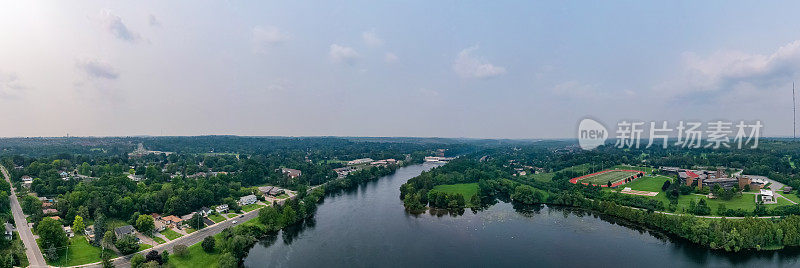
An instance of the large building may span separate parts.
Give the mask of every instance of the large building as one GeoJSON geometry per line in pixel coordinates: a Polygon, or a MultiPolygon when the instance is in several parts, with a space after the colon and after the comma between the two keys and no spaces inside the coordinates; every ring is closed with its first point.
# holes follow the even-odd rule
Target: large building
{"type": "Polygon", "coordinates": [[[670,167],[662,167],[661,170],[670,173],[676,173],[681,182],[688,186],[703,188],[707,187],[712,188],[717,185],[725,189],[730,189],[737,185],[739,189],[744,189],[748,185],[750,189],[754,190],[763,188],[767,183],[767,177],[751,175],[738,175],[734,177],[730,177],[725,173],[723,169],[719,168],[715,171],[701,170],[693,170],[670,167]]]}

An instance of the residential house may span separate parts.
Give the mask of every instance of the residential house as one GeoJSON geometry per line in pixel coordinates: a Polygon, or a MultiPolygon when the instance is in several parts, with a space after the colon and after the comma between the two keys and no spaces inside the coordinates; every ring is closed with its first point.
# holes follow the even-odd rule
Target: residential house
{"type": "Polygon", "coordinates": [[[62,171],[59,173],[60,177],[65,178],[67,178],[69,175],[70,174],[65,171],[62,171]]]}
{"type": "Polygon", "coordinates": [[[263,195],[268,195],[270,191],[274,188],[276,187],[272,186],[266,186],[264,187],[258,187],[259,192],[263,195]]]}
{"type": "Polygon", "coordinates": [[[90,226],[85,227],[84,232],[85,237],[91,242],[92,241],[94,241],[95,234],[94,233],[94,226],[92,225],[88,225],[90,226]]]}
{"type": "Polygon", "coordinates": [[[275,187],[269,191],[268,194],[275,197],[279,196],[285,193],[285,190],[277,187],[275,187]]]}
{"type": "Polygon", "coordinates": [[[173,227],[181,226],[180,225],[180,224],[182,221],[182,219],[173,215],[169,215],[161,218],[164,223],[173,227]]]}
{"type": "Polygon", "coordinates": [[[287,175],[290,179],[294,179],[299,177],[302,173],[300,170],[287,168],[282,168],[281,170],[282,174],[287,175]]]}
{"type": "Polygon", "coordinates": [[[14,226],[8,222],[6,222],[4,228],[5,226],[5,239],[8,240],[12,240],[13,238],[14,226]]]}
{"type": "Polygon", "coordinates": [[[197,212],[194,212],[181,216],[181,220],[184,221],[184,222],[192,219],[196,213],[197,212]]]}
{"type": "Polygon", "coordinates": [[[43,209],[43,214],[46,215],[54,215],[59,213],[60,212],[56,209],[49,208],[47,209],[43,209]]]}
{"type": "Polygon", "coordinates": [[[69,238],[74,237],[74,234],[72,230],[71,226],[64,226],[63,228],[66,234],[69,238]]]}
{"type": "Polygon", "coordinates": [[[57,221],[59,221],[62,219],[58,216],[50,216],[52,217],[48,217],[50,218],[57,221]]]}
{"type": "Polygon", "coordinates": [[[239,202],[238,202],[240,206],[243,206],[253,204],[257,202],[257,198],[256,196],[251,194],[251,195],[244,196],[240,198],[239,202]]]}
{"type": "Polygon", "coordinates": [[[114,229],[114,233],[117,238],[118,240],[126,235],[135,235],[135,230],[133,226],[129,225],[123,225],[125,226],[118,227],[114,229]]]}
{"type": "Polygon", "coordinates": [[[154,227],[155,232],[160,232],[165,230],[167,225],[166,224],[165,222],[159,219],[160,220],[155,220],[154,223],[155,229],[154,227]]]}
{"type": "Polygon", "coordinates": [[[27,175],[25,175],[21,177],[22,182],[25,183],[29,183],[33,181],[33,178],[27,175]]]}
{"type": "Polygon", "coordinates": [[[228,210],[229,209],[227,204],[223,204],[216,206],[215,210],[219,213],[226,213],[228,210]]]}
{"type": "Polygon", "coordinates": [[[203,217],[207,217],[212,211],[210,208],[206,207],[202,207],[199,212],[203,217]]]}
{"type": "Polygon", "coordinates": [[[773,192],[770,190],[764,189],[760,189],[760,193],[759,194],[761,198],[761,201],[765,204],[772,204],[776,203],[773,192]]]}

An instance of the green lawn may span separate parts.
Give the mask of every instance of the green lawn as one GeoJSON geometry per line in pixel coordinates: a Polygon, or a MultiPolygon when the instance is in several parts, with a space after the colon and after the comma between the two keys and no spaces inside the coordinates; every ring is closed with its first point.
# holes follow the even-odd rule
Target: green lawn
{"type": "Polygon", "coordinates": [[[800,203],[800,197],[799,197],[794,193],[785,194],[781,193],[781,195],[797,203],[800,203]]]}
{"type": "Polygon", "coordinates": [[[185,233],[190,234],[196,231],[194,228],[188,228],[184,230],[187,232],[185,233]]]}
{"type": "Polygon", "coordinates": [[[471,197],[477,194],[479,189],[477,183],[468,183],[464,184],[440,185],[434,187],[432,191],[438,191],[447,193],[452,194],[459,193],[463,195],[466,202],[468,204],[470,203],[471,197]]]}
{"type": "Polygon", "coordinates": [[[589,164],[580,164],[582,165],[578,165],[562,169],[561,171],[572,171],[580,173],[583,173],[587,172],[592,169],[593,166],[589,164]]]}
{"type": "MultiPolygon", "coordinates": [[[[100,255],[101,249],[92,245],[81,235],[77,235],[70,239],[70,244],[67,250],[59,250],[59,258],[56,260],[46,262],[50,265],[57,266],[72,266],[97,262],[101,261],[100,255]]],[[[117,256],[113,251],[107,250],[108,253],[112,255],[112,259],[117,256]]]]}
{"type": "MultiPolygon", "coordinates": [[[[202,248],[200,242],[195,244],[188,247],[188,254],[184,257],[180,257],[175,255],[171,255],[168,262],[171,266],[176,267],[218,267],[218,262],[221,256],[218,250],[214,252],[210,253],[205,252],[202,248]]],[[[218,239],[216,244],[220,244],[218,239]]]]}
{"type": "Polygon", "coordinates": [[[645,176],[634,180],[631,182],[619,187],[629,187],[633,190],[643,191],[660,192],[663,185],[664,181],[671,180],[670,178],[665,176],[661,176],[649,177],[645,176]]]}
{"type": "Polygon", "coordinates": [[[148,244],[142,243],[141,242],[139,249],[139,251],[147,250],[148,249],[153,247],[153,246],[148,244]]]}
{"type": "MultiPolygon", "coordinates": [[[[726,201],[719,199],[708,199],[706,196],[694,195],[681,195],[678,200],[678,212],[681,212],[689,207],[689,203],[693,200],[696,202],[701,199],[705,199],[709,207],[712,211],[712,215],[719,215],[717,211],[719,204],[725,204],[727,209],[742,209],[748,211],[753,211],[756,205],[755,200],[755,194],[743,194],[726,201]]],[[[792,204],[789,201],[779,198],[777,204],[770,204],[764,205],[768,208],[773,208],[779,206],[788,205],[792,204]]],[[[669,205],[669,201],[663,192],[652,198],[654,198],[663,202],[665,206],[669,205]]]]}
{"type": "Polygon", "coordinates": [[[234,213],[231,213],[227,214],[228,219],[229,218],[233,218],[239,215],[239,214],[234,213]]]}
{"type": "Polygon", "coordinates": [[[642,167],[626,165],[619,165],[615,166],[611,169],[616,169],[635,170],[642,171],[649,174],[656,170],[655,168],[646,167],[642,167]]]}
{"type": "Polygon", "coordinates": [[[553,176],[554,178],[555,173],[541,173],[537,174],[534,174],[530,175],[535,181],[544,182],[548,182],[552,181],[553,176]]]}
{"type": "Polygon", "coordinates": [[[250,212],[250,211],[264,207],[265,207],[264,205],[256,204],[250,204],[242,207],[242,210],[246,212],[250,212]]]}
{"type": "Polygon", "coordinates": [[[163,231],[160,233],[166,237],[170,240],[174,240],[182,236],[182,235],[171,229],[167,229],[163,231]]]}
{"type": "Polygon", "coordinates": [[[226,219],[222,216],[218,214],[212,214],[214,215],[209,215],[208,218],[216,223],[218,223],[225,220],[226,219]]]}
{"type": "Polygon", "coordinates": [[[152,236],[149,238],[151,238],[156,242],[159,244],[162,244],[166,242],[165,240],[160,237],[156,236],[152,236]]]}

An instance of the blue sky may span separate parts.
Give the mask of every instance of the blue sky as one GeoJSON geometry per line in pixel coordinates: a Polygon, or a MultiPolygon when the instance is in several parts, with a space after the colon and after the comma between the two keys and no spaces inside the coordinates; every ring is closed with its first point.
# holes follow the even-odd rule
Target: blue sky
{"type": "Polygon", "coordinates": [[[511,2],[419,1],[390,2],[362,1],[277,2],[251,1],[105,1],[59,2],[5,1],[0,8],[0,103],[1,121],[0,136],[125,135],[198,135],[213,134],[305,136],[309,135],[546,138],[573,137],[579,119],[590,116],[611,125],[621,120],[763,120],[765,136],[791,135],[791,83],[800,73],[800,28],[797,21],[798,2],[751,3],[742,1],[586,2],[581,1],[511,2]]]}

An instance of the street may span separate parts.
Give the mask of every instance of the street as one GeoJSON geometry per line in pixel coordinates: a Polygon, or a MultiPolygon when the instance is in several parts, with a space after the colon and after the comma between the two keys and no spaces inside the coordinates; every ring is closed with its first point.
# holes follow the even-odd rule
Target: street
{"type": "MultiPolygon", "coordinates": [[[[19,235],[26,249],[26,255],[29,261],[30,265],[29,267],[49,267],[46,262],[41,252],[29,227],[25,216],[22,210],[16,195],[16,191],[11,187],[10,203],[13,216],[19,235]]],[[[0,168],[6,181],[11,185],[9,173],[4,166],[0,165],[0,168]]]]}

